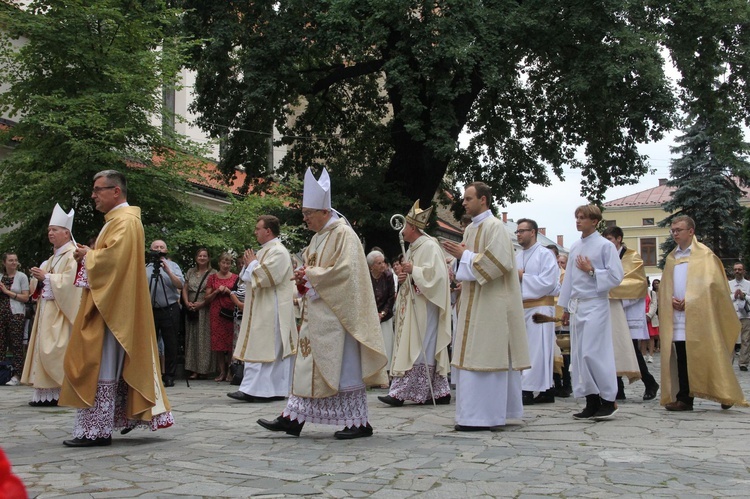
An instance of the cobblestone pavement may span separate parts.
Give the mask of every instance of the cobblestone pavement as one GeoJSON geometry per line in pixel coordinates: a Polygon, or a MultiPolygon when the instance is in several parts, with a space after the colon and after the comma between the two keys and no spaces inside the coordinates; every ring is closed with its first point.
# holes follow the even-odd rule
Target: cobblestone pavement
{"type": "MultiPolygon", "coordinates": [[[[748,496],[750,485],[750,408],[735,408],[723,412],[717,403],[697,400],[693,413],[668,413],[656,401],[642,402],[643,385],[640,381],[626,387],[627,398],[614,419],[606,422],[576,421],[570,415],[582,405],[583,400],[558,399],[556,403],[527,407],[524,419],[497,432],[461,433],[453,431],[455,405],[434,407],[412,406],[391,409],[376,400],[385,390],[370,390],[369,398],[374,437],[350,441],[333,440],[334,426],[306,425],[300,438],[265,431],[256,424],[258,417],[273,418],[281,412],[285,403],[252,404],[230,400],[225,394],[236,387],[210,381],[196,381],[188,388],[183,381],[168,390],[177,422],[174,427],[153,433],[141,430],[122,436],[116,434],[110,447],[77,450],[64,447],[61,441],[70,437],[74,411],[64,408],[33,408],[27,405],[32,390],[27,387],[0,387],[0,442],[32,497],[279,497],[302,496],[329,497],[530,497],[550,495],[560,497],[711,497],[748,496]]],[[[734,365],[746,395],[750,393],[750,373],[740,371],[734,365]]],[[[658,359],[649,366],[658,378],[658,359]]]]}

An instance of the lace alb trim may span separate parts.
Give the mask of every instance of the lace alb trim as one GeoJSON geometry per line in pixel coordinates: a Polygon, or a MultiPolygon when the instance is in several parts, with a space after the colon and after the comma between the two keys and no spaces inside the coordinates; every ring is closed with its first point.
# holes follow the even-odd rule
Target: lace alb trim
{"type": "Polygon", "coordinates": [[[94,407],[86,409],[79,409],[76,414],[73,434],[74,438],[86,438],[90,439],[108,437],[116,430],[127,428],[147,428],[153,431],[171,426],[175,423],[171,411],[154,416],[150,421],[130,420],[126,418],[126,411],[127,385],[122,379],[118,382],[114,381],[99,381],[95,397],[94,407]]]}
{"type": "Polygon", "coordinates": [[[60,388],[48,388],[50,389],[35,388],[32,397],[32,402],[45,402],[59,400],[60,392],[60,388]]]}
{"type": "Polygon", "coordinates": [[[334,396],[317,399],[300,397],[293,395],[289,397],[287,405],[282,415],[296,421],[351,427],[364,426],[368,424],[368,407],[365,387],[358,387],[353,389],[343,390],[334,396]]]}
{"type": "Polygon", "coordinates": [[[402,400],[408,400],[420,403],[424,403],[431,402],[432,398],[428,384],[430,379],[432,380],[432,390],[436,399],[445,396],[450,395],[450,388],[447,377],[439,375],[435,372],[435,366],[429,366],[429,377],[428,374],[428,368],[423,364],[415,364],[412,369],[408,370],[403,377],[394,377],[389,391],[389,396],[402,400]]]}

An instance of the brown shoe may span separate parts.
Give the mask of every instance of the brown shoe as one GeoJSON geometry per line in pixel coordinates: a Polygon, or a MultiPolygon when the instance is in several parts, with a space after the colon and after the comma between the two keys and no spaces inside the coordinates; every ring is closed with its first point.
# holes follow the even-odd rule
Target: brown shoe
{"type": "Polygon", "coordinates": [[[669,411],[692,411],[693,409],[692,404],[688,404],[682,401],[677,400],[679,401],[671,402],[665,405],[665,409],[669,411]]]}

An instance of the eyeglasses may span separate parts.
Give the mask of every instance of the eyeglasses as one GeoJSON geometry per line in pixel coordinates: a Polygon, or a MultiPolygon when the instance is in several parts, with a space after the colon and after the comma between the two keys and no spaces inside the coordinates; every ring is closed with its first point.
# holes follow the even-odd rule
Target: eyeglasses
{"type": "Polygon", "coordinates": [[[515,231],[515,235],[516,233],[517,235],[522,233],[531,231],[534,229],[519,229],[515,231]]]}
{"type": "Polygon", "coordinates": [[[689,229],[684,228],[673,228],[669,230],[671,234],[678,234],[689,229]]]}
{"type": "Polygon", "coordinates": [[[302,210],[302,214],[303,218],[307,217],[319,211],[323,211],[322,210],[312,209],[310,210],[302,210]]]}
{"type": "Polygon", "coordinates": [[[94,186],[92,190],[93,193],[98,194],[102,192],[103,190],[112,189],[116,188],[118,186],[94,186]]]}

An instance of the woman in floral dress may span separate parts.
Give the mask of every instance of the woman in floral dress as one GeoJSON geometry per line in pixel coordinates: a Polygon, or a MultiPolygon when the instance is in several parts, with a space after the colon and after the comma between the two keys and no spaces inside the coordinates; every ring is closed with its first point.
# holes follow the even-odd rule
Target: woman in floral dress
{"type": "Polygon", "coordinates": [[[220,370],[220,374],[214,381],[230,381],[229,368],[234,331],[234,322],[233,318],[234,306],[231,297],[231,293],[239,276],[231,272],[233,258],[231,254],[224,252],[219,259],[219,272],[208,277],[208,283],[206,287],[205,300],[210,303],[210,310],[211,350],[214,354],[220,370]],[[228,318],[221,315],[221,308],[231,311],[228,318]]]}

